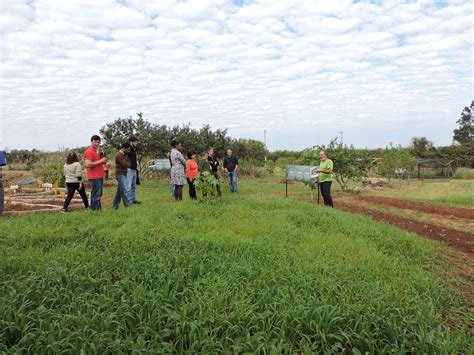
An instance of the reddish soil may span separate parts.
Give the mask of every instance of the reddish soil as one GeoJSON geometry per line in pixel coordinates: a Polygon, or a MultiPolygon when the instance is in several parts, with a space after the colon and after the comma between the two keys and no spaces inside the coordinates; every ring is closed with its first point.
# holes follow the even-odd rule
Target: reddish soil
{"type": "Polygon", "coordinates": [[[402,209],[415,211],[446,216],[451,216],[468,219],[474,219],[474,209],[466,208],[436,205],[428,203],[397,199],[375,196],[367,196],[351,195],[351,198],[357,199],[375,204],[394,207],[402,209]]]}
{"type": "MultiPolygon", "coordinates": [[[[369,216],[378,221],[383,221],[408,231],[413,232],[432,240],[441,241],[445,242],[449,245],[465,253],[472,258],[474,255],[474,238],[472,234],[465,232],[455,230],[436,225],[410,219],[379,211],[372,210],[368,208],[354,205],[342,202],[336,202],[337,208],[349,212],[369,216]]],[[[452,208],[446,208],[449,210],[452,208]]],[[[437,206],[432,207],[437,208],[437,206]]]]}
{"type": "Polygon", "coordinates": [[[3,174],[4,179],[4,183],[7,185],[13,184],[22,179],[26,176],[30,175],[29,174],[28,172],[12,171],[14,172],[6,171],[2,171],[1,174],[3,174]]]}

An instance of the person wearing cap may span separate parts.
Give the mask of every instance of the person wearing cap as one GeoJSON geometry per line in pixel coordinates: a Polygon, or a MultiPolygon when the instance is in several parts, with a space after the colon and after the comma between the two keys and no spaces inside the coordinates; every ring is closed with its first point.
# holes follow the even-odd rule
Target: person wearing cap
{"type": "Polygon", "coordinates": [[[91,191],[90,204],[90,209],[96,211],[101,210],[101,198],[103,191],[104,168],[103,165],[107,163],[109,159],[107,156],[99,151],[99,147],[101,142],[101,138],[97,135],[93,135],[91,138],[91,146],[86,150],[84,154],[85,162],[87,173],[88,180],[92,187],[91,191]]]}
{"type": "Polygon", "coordinates": [[[138,138],[133,136],[129,138],[130,150],[128,157],[131,163],[131,167],[127,171],[127,195],[129,204],[139,204],[140,202],[136,200],[136,191],[135,193],[137,182],[138,174],[137,151],[137,146],[139,142],[138,138]]]}
{"type": "Polygon", "coordinates": [[[130,205],[129,200],[127,194],[127,175],[128,171],[132,165],[130,160],[127,155],[130,153],[131,149],[130,143],[122,143],[120,151],[116,154],[115,161],[115,177],[117,181],[117,188],[114,200],[113,201],[113,208],[118,210],[121,199],[125,207],[127,207],[130,205]]]}

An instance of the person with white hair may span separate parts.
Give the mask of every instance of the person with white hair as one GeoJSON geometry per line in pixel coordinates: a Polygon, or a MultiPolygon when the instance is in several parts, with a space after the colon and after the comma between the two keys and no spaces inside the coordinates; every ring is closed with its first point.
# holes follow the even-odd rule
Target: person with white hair
{"type": "Polygon", "coordinates": [[[321,151],[319,155],[321,161],[319,167],[314,171],[319,174],[319,182],[321,190],[322,195],[324,200],[324,205],[329,207],[333,207],[333,201],[331,195],[331,190],[333,170],[334,165],[332,160],[328,158],[326,151],[321,151]]]}

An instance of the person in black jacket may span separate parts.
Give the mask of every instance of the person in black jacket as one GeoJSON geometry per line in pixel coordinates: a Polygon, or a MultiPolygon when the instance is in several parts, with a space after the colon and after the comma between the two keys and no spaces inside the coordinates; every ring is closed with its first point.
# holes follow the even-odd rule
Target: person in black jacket
{"type": "Polygon", "coordinates": [[[131,149],[127,156],[131,162],[131,167],[127,171],[127,195],[129,204],[139,204],[140,202],[136,200],[136,192],[135,192],[138,178],[138,174],[137,151],[137,146],[139,142],[138,138],[133,136],[129,138],[129,142],[131,149]]]}
{"type": "Polygon", "coordinates": [[[232,150],[231,149],[227,149],[226,153],[226,157],[224,159],[224,171],[227,175],[229,180],[230,190],[233,194],[237,192],[237,174],[239,162],[238,163],[238,158],[234,155],[232,150]]]}
{"type": "MultiPolygon", "coordinates": [[[[215,156],[214,151],[212,147],[208,149],[208,162],[210,163],[211,169],[211,173],[217,180],[219,182],[219,173],[218,175],[220,163],[219,162],[215,156]]],[[[218,183],[217,188],[217,193],[219,197],[223,195],[221,191],[220,186],[218,183]]]]}

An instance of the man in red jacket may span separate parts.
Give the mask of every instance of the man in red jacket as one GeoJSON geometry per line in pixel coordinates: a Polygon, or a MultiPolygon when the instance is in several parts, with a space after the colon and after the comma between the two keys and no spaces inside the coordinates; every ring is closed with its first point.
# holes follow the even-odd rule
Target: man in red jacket
{"type": "Polygon", "coordinates": [[[105,154],[99,151],[99,147],[101,142],[101,138],[97,135],[93,135],[91,138],[91,146],[86,150],[84,154],[86,170],[87,170],[87,175],[89,182],[92,186],[91,193],[90,209],[96,211],[101,209],[101,199],[103,188],[104,169],[103,165],[107,163],[109,159],[105,154]]]}

